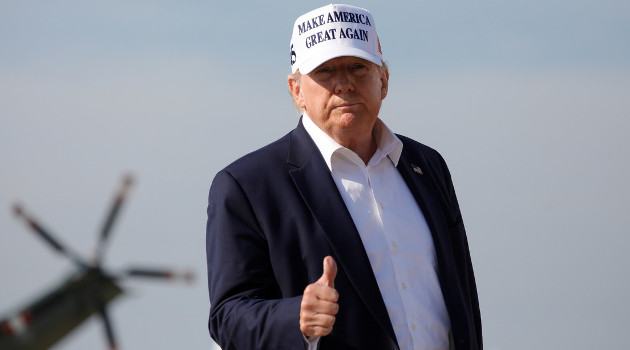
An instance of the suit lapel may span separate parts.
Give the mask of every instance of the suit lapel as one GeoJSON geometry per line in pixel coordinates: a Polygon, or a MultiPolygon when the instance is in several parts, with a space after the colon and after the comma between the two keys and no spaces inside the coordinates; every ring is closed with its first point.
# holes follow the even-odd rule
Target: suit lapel
{"type": "Polygon", "coordinates": [[[431,169],[424,157],[410,152],[410,145],[405,144],[397,168],[402,176],[423,213],[431,232],[434,243],[438,265],[438,277],[440,281],[444,297],[447,304],[447,308],[452,309],[455,296],[459,288],[453,284],[457,279],[448,276],[458,272],[454,264],[455,260],[451,247],[449,229],[438,194],[436,193],[435,184],[433,183],[431,169]]]}
{"type": "Polygon", "coordinates": [[[370,263],[358,232],[346,207],[327,166],[321,154],[300,121],[291,138],[288,162],[297,167],[289,172],[297,188],[311,212],[321,226],[330,245],[338,260],[339,266],[345,273],[350,283],[375,318],[394,340],[396,339],[388,314],[381,296],[378,285],[370,267],[370,263]]]}

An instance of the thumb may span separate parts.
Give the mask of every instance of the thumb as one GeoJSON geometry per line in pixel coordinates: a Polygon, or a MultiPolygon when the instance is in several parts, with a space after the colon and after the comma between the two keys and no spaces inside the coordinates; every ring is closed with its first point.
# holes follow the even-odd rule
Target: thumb
{"type": "Polygon", "coordinates": [[[323,274],[317,282],[317,284],[324,285],[329,287],[334,288],[334,280],[338,271],[337,266],[335,260],[330,256],[326,256],[323,261],[323,274]]]}

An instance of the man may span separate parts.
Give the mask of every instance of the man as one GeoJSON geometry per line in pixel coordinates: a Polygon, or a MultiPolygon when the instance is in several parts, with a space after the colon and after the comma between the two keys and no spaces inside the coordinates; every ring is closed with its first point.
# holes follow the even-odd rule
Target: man
{"type": "Polygon", "coordinates": [[[210,188],[207,233],[207,256],[210,300],[211,304],[209,327],[212,337],[224,349],[482,349],[481,325],[477,294],[465,231],[448,169],[440,155],[432,149],[405,137],[393,134],[378,117],[382,100],[387,96],[389,73],[384,63],[372,15],[366,10],[346,5],[328,5],[305,14],[296,21],[291,42],[292,71],[288,83],[294,102],[303,115],[296,129],[275,142],[236,161],[217,174],[210,188]]]}

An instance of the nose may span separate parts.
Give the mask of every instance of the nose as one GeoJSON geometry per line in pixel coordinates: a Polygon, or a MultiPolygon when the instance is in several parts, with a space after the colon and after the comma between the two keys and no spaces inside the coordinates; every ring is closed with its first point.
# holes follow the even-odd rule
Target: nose
{"type": "Polygon", "coordinates": [[[354,83],[351,76],[349,72],[345,70],[341,70],[335,74],[335,79],[334,90],[335,94],[341,94],[350,92],[354,91],[354,83]]]}

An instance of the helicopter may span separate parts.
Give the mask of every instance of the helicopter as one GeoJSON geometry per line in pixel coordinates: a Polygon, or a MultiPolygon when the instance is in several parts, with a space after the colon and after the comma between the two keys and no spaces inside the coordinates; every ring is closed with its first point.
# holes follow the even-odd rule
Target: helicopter
{"type": "Polygon", "coordinates": [[[14,214],[26,223],[28,227],[57,253],[71,260],[77,269],[60,283],[45,294],[6,318],[0,318],[0,350],[34,350],[47,349],[74,330],[91,316],[96,314],[102,321],[109,350],[118,350],[117,340],[107,307],[110,302],[124,294],[124,290],[118,282],[127,277],[142,277],[146,278],[180,280],[191,282],[194,278],[193,272],[178,273],[170,270],[137,268],[131,268],[118,272],[111,272],[104,269],[102,264],[104,252],[110,236],[112,227],[124,203],[133,181],[132,176],[126,175],[115,197],[99,235],[95,257],[89,262],[49,232],[19,205],[13,207],[14,214]]]}

